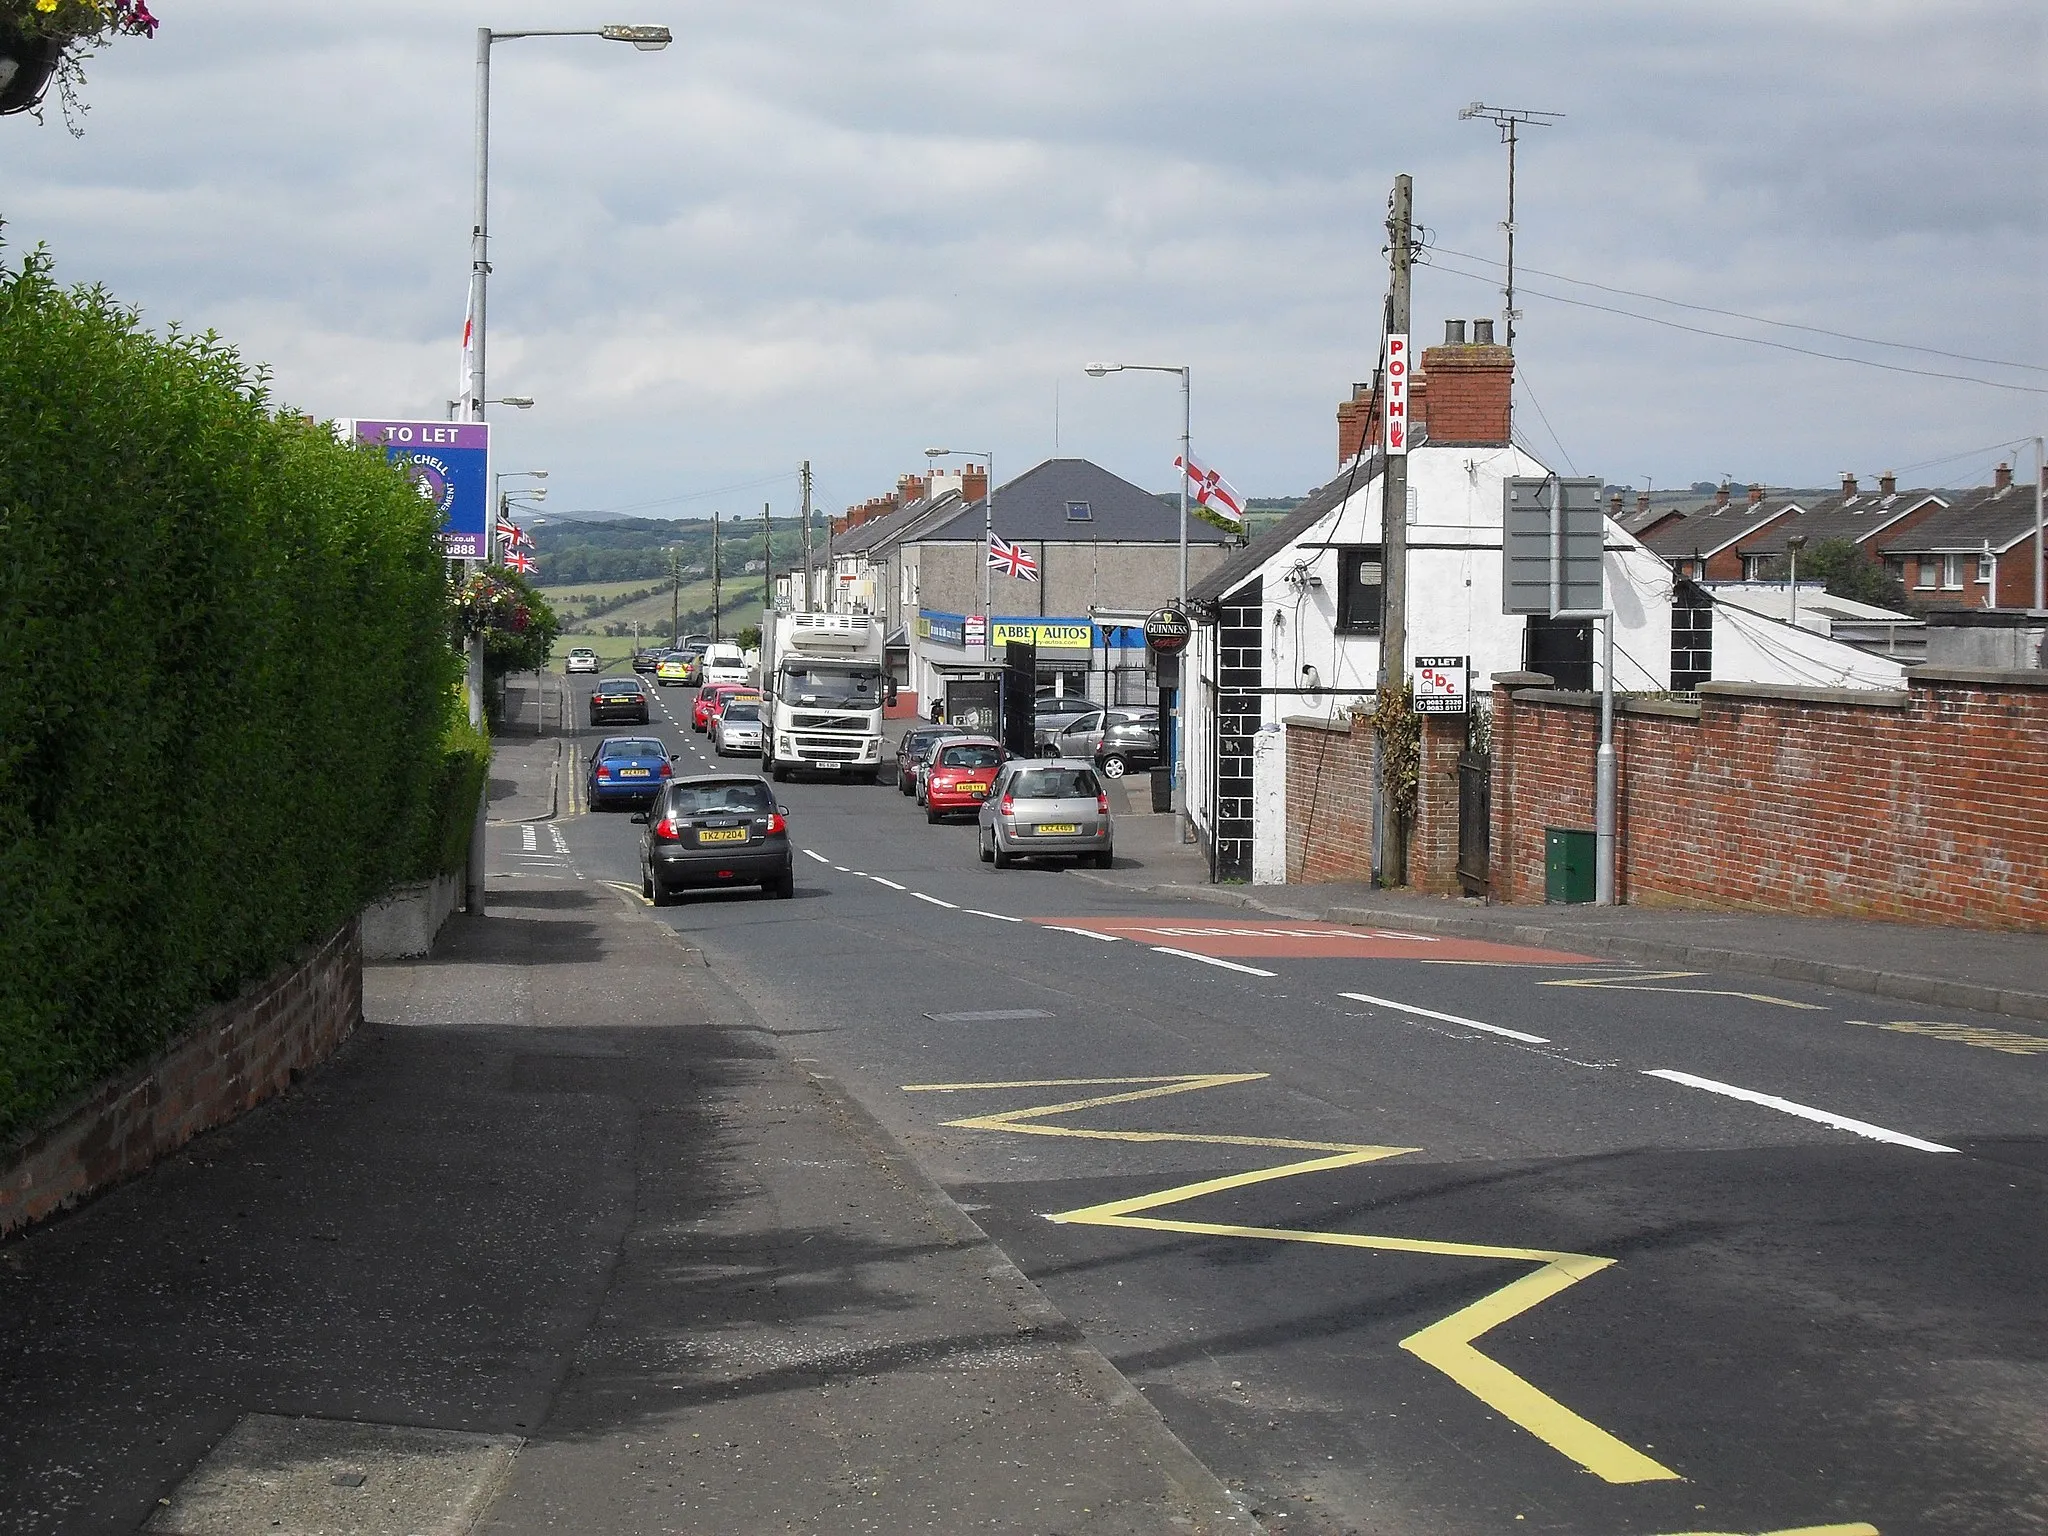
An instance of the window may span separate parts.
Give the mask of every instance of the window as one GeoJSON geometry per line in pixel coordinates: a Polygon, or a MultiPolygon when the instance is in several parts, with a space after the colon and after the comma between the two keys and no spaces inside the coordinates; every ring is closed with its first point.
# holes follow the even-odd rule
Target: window
{"type": "Polygon", "coordinates": [[[1378,634],[1382,624],[1383,574],[1382,550],[1376,545],[1339,550],[1339,581],[1337,626],[1339,632],[1378,634]]]}
{"type": "Polygon", "coordinates": [[[1991,584],[1995,567],[1995,561],[1993,557],[1979,555],[1977,563],[1977,574],[1976,579],[1979,584],[1991,584]]]}
{"type": "Polygon", "coordinates": [[[1959,554],[1951,554],[1943,557],[1943,587],[1947,589],[1961,589],[1963,585],[1963,562],[1965,557],[1959,554]]]}
{"type": "Polygon", "coordinates": [[[1887,557],[1884,562],[1885,568],[1888,574],[1904,586],[1908,574],[1905,559],[1901,557],[1887,557]]]}
{"type": "Polygon", "coordinates": [[[1744,555],[1742,559],[1743,579],[1747,581],[1760,581],[1766,579],[1769,562],[1768,557],[1761,555],[1744,555]]]}
{"type": "Polygon", "coordinates": [[[1087,521],[1092,520],[1092,507],[1088,501],[1067,501],[1066,506],[1066,516],[1069,521],[1087,521]]]}
{"type": "Polygon", "coordinates": [[[1933,556],[1919,556],[1917,564],[1917,587],[1924,589],[1932,588],[1938,585],[1938,559],[1933,556]]]}
{"type": "Polygon", "coordinates": [[[673,786],[669,792],[669,814],[683,816],[735,812],[761,814],[774,811],[774,804],[768,787],[757,780],[738,783],[716,783],[673,786]]]}
{"type": "Polygon", "coordinates": [[[1008,785],[1009,794],[1018,799],[1067,799],[1093,797],[1101,793],[1100,785],[1091,771],[1086,769],[1033,769],[1018,772],[1008,785]]]}

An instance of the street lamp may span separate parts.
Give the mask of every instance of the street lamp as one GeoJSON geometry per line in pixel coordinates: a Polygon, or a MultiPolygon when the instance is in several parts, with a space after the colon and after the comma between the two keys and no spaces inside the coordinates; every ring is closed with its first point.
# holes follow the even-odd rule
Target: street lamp
{"type": "Polygon", "coordinates": [[[530,496],[538,501],[546,498],[546,486],[528,488],[513,492],[500,491],[500,483],[507,478],[530,478],[544,480],[550,475],[547,469],[494,472],[492,476],[492,507],[495,515],[487,536],[488,542],[489,564],[496,564],[498,557],[496,518],[506,515],[513,496],[530,496]]]}
{"type": "Polygon", "coordinates": [[[473,313],[469,347],[470,366],[465,375],[463,401],[466,419],[482,421],[486,403],[505,403],[523,409],[533,404],[528,397],[509,397],[497,402],[486,401],[486,291],[488,272],[488,149],[491,46],[497,41],[537,37],[591,36],[618,42],[627,42],[640,51],[660,51],[673,40],[667,27],[613,24],[594,29],[542,29],[511,31],[477,30],[475,113],[475,148],[471,294],[473,313]]]}
{"type": "Polygon", "coordinates": [[[1181,465],[1179,477],[1179,536],[1178,597],[1180,605],[1185,606],[1187,591],[1188,541],[1187,481],[1191,459],[1190,428],[1190,367],[1177,366],[1096,362],[1085,366],[1087,376],[1098,378],[1121,371],[1153,371],[1178,375],[1181,381],[1183,402],[1183,423],[1181,465]]]}
{"type": "MultiPolygon", "coordinates": [[[[535,403],[534,397],[514,396],[485,401],[484,404],[499,404],[511,406],[522,410],[532,408],[535,403]]],[[[450,421],[462,419],[466,402],[461,399],[447,401],[450,421]]]]}
{"type": "Polygon", "coordinates": [[[982,609],[984,621],[984,658],[993,655],[992,594],[993,499],[995,490],[991,453],[933,447],[923,451],[928,459],[956,456],[983,460],[986,474],[985,503],[985,542],[982,587],[982,609]]]}

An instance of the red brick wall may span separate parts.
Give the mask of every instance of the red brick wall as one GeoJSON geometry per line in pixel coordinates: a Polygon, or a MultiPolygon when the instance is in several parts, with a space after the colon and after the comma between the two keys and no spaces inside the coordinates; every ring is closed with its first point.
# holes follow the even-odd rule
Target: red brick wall
{"type": "MultiPolygon", "coordinates": [[[[1421,372],[1429,381],[1426,423],[1429,442],[1438,443],[1505,444],[1509,441],[1513,356],[1505,346],[1467,344],[1430,347],[1422,353],[1421,372]]],[[[1425,419],[1417,412],[1417,426],[1425,419]]]]}
{"type": "Polygon", "coordinates": [[[1287,880],[1291,883],[1346,881],[1370,882],[1374,808],[1372,798],[1373,731],[1368,719],[1353,716],[1331,727],[1291,723],[1287,724],[1287,880]]]}
{"type": "MultiPolygon", "coordinates": [[[[1706,684],[1696,719],[1685,705],[1618,713],[1618,898],[1637,904],[1829,913],[2001,929],[2048,930],[2048,674],[1927,669],[1912,675],[1907,692],[1856,699],[1840,692],[1706,684]]],[[[1492,858],[1493,899],[1518,904],[1544,900],[1544,828],[1592,828],[1597,709],[1498,687],[1495,698],[1492,858]]]]}
{"type": "Polygon", "coordinates": [[[1995,606],[2008,609],[2032,609],[2035,599],[2035,570],[2038,560],[2035,537],[2030,533],[2024,541],[1998,557],[1995,578],[1995,606]]]}
{"type": "Polygon", "coordinates": [[[80,1104],[15,1148],[0,1167],[0,1236],[10,1233],[142,1171],[204,1131],[218,1126],[286,1089],[296,1074],[325,1058],[354,1030],[361,1017],[361,949],[357,924],[353,920],[300,962],[276,972],[231,1002],[210,1008],[157,1061],[101,1085],[80,1104]]]}
{"type": "Polygon", "coordinates": [[[1458,893],[1461,889],[1456,873],[1459,841],[1459,785],[1458,762],[1466,741],[1466,716],[1422,716],[1417,805],[1409,843],[1408,884],[1415,889],[1435,893],[1458,893]]]}

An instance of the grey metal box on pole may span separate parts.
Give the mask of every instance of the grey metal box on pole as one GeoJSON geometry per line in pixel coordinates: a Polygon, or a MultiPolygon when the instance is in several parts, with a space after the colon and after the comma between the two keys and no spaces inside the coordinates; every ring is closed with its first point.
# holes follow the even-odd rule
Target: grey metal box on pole
{"type": "Polygon", "coordinates": [[[1503,613],[1512,614],[1598,613],[1605,608],[1603,561],[1604,515],[1600,502],[1603,483],[1598,477],[1515,477],[1505,481],[1503,529],[1503,613]]]}

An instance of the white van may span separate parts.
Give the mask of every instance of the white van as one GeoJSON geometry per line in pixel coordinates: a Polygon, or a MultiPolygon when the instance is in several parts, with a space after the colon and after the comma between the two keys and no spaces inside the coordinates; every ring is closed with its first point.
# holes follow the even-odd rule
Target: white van
{"type": "Polygon", "coordinates": [[[752,682],[752,670],[748,665],[743,651],[735,642],[717,641],[707,646],[701,661],[700,684],[723,683],[746,684],[752,682]]]}

